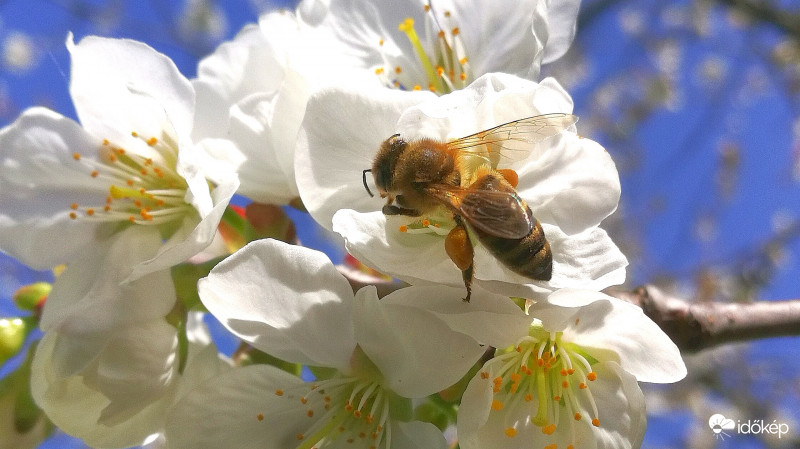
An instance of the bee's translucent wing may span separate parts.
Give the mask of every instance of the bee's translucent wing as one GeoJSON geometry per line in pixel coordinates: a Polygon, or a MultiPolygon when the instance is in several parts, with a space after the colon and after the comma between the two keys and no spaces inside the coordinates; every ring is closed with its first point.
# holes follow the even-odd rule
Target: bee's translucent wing
{"type": "Polygon", "coordinates": [[[577,122],[578,117],[572,114],[560,113],[552,113],[520,119],[458,139],[452,141],[447,144],[450,149],[455,151],[480,155],[482,149],[476,147],[484,145],[489,157],[493,159],[502,158],[511,162],[523,159],[531,152],[535,144],[555,135],[577,122]]]}
{"type": "Polygon", "coordinates": [[[464,218],[469,225],[492,236],[510,239],[518,239],[527,236],[533,227],[533,218],[529,213],[527,208],[516,193],[510,192],[470,189],[437,184],[426,187],[426,193],[435,198],[464,218]]]}

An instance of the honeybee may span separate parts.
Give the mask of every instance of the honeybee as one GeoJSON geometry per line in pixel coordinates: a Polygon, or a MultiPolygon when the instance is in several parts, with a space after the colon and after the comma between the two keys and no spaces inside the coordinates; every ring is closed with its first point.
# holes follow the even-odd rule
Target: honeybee
{"type": "Polygon", "coordinates": [[[515,191],[519,177],[512,169],[494,169],[501,160],[512,162],[528,156],[536,143],[556,135],[577,121],[577,116],[563,113],[554,113],[520,119],[445,143],[434,139],[425,138],[407,142],[398,133],[382,142],[370,169],[363,170],[362,178],[366,191],[373,197],[368,185],[366,174],[371,172],[381,198],[387,198],[382,210],[385,215],[400,215],[418,217],[435,212],[443,206],[452,214],[455,225],[445,238],[445,250],[449,257],[461,271],[467,294],[464,300],[469,302],[474,271],[474,251],[468,228],[492,255],[512,271],[534,280],[549,280],[552,275],[552,255],[542,227],[526,203],[515,191]]]}

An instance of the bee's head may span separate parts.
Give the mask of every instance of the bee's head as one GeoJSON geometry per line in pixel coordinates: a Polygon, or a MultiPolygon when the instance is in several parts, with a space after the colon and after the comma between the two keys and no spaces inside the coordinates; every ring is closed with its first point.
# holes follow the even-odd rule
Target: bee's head
{"type": "Polygon", "coordinates": [[[366,179],[366,173],[370,170],[373,174],[374,180],[381,197],[385,197],[391,186],[395,165],[399,157],[407,145],[407,142],[400,138],[400,134],[395,134],[383,142],[375,158],[371,169],[364,170],[363,175],[363,179],[365,187],[370,195],[372,194],[367,186],[366,179]]]}

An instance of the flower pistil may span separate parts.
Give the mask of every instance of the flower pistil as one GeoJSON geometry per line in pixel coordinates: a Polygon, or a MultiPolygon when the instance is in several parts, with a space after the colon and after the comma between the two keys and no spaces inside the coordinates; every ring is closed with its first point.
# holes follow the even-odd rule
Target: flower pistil
{"type": "MultiPolygon", "coordinates": [[[[452,24],[451,12],[447,11],[443,13],[444,27],[438,20],[430,3],[424,5],[426,35],[430,40],[428,48],[433,50],[433,54],[429,55],[415,30],[413,18],[407,18],[398,25],[398,29],[406,34],[422,67],[426,80],[413,79],[401,65],[392,63],[392,58],[382,51],[383,65],[376,68],[375,72],[387,86],[404,90],[421,90],[426,83],[429,90],[439,95],[445,94],[463,88],[473,80],[465,47],[461,37],[459,27],[452,24]]],[[[379,45],[382,49],[384,41],[380,40],[379,45]]]]}

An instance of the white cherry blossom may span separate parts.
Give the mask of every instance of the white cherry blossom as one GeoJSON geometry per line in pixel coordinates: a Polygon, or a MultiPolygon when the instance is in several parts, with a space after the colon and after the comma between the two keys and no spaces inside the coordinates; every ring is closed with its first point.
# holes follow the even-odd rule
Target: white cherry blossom
{"type": "Polygon", "coordinates": [[[130,284],[149,276],[169,276],[169,272],[158,273],[193,256],[211,243],[223,212],[238,183],[234,174],[210,184],[198,150],[191,140],[195,90],[167,57],[136,41],[88,37],[74,45],[71,35],[66,42],[72,58],[70,89],[80,124],[40,106],[26,111],[0,133],[0,249],[32,267],[46,270],[65,263],[68,269],[56,281],[45,309],[42,327],[71,326],[70,331],[100,331],[120,324],[164,315],[173,304],[155,299],[159,296],[146,288],[149,282],[141,282],[137,289],[130,284]],[[83,316],[92,310],[103,317],[83,316]]]}
{"type": "Polygon", "coordinates": [[[582,290],[560,290],[548,296],[548,301],[532,305],[528,310],[533,322],[528,330],[514,337],[517,342],[507,347],[500,346],[494,358],[485,364],[470,382],[463,396],[458,417],[458,438],[460,447],[467,449],[551,447],[566,448],[639,448],[646,426],[645,402],[637,381],[665,383],[678,381],[686,375],[686,369],[676,345],[636,306],[601,293],[582,290]]]}
{"type": "Polygon", "coordinates": [[[229,330],[258,349],[286,361],[327,368],[334,373],[309,383],[271,366],[256,365],[230,370],[189,393],[174,409],[167,424],[167,442],[175,448],[262,447],[301,448],[319,447],[446,448],[443,434],[432,424],[411,420],[410,398],[421,398],[446,388],[460,379],[485,351],[478,341],[500,333],[495,329],[477,329],[474,338],[461,331],[490,317],[502,327],[524,329],[528,320],[508,298],[477,290],[471,305],[460,301],[460,290],[442,286],[403,288],[379,300],[374,287],[364,287],[354,295],[349,284],[325,255],[316,251],[271,240],[254,242],[219,264],[198,286],[203,303],[229,330]]]}
{"type": "MultiPolygon", "coordinates": [[[[572,113],[572,100],[557,82],[549,78],[537,83],[508,75],[492,74],[480,78],[465,89],[427,99],[399,93],[394,97],[372,95],[370,90],[331,89],[314,95],[309,103],[295,161],[302,200],[317,222],[343,235],[350,254],[373,268],[411,283],[441,283],[454,286],[462,285],[461,272],[448,257],[444,247],[445,236],[454,225],[453,217],[443,206],[440,215],[420,217],[386,216],[380,212],[384,200],[370,197],[362,183],[363,170],[371,167],[374,156],[383,141],[397,132],[406,142],[429,137],[445,142],[518,119],[549,113],[572,113]]],[[[620,194],[619,175],[608,153],[597,143],[578,135],[571,129],[530,147],[530,154],[524,159],[509,164],[502,159],[491,168],[513,169],[518,175],[517,192],[541,224],[553,255],[552,279],[545,281],[534,281],[514,272],[497,260],[473,238],[475,249],[475,283],[498,293],[524,297],[561,288],[585,288],[598,290],[624,281],[627,260],[599,224],[616,209],[620,194]]]]}

